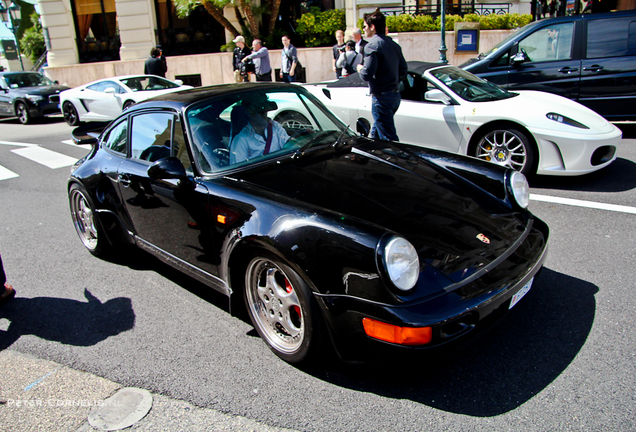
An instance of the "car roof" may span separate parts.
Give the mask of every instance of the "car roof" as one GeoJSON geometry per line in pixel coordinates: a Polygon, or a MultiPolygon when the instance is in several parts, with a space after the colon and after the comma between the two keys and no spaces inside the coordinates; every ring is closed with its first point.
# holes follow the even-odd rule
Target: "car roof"
{"type": "MultiPolygon", "coordinates": [[[[336,81],[330,82],[325,87],[368,87],[368,82],[363,80],[359,73],[354,73],[336,81]]],[[[427,70],[446,65],[442,63],[434,63],[418,61],[407,61],[407,67],[408,71],[421,75],[427,70]]]]}
{"type": "Polygon", "coordinates": [[[300,86],[296,86],[285,83],[260,83],[243,83],[223,84],[201,87],[197,87],[159,95],[140,102],[132,106],[129,110],[134,110],[158,106],[171,107],[175,108],[188,106],[192,104],[211,97],[215,97],[233,93],[244,92],[248,93],[257,89],[261,91],[266,91],[276,89],[293,89],[303,92],[307,92],[300,86]]]}
{"type": "Polygon", "coordinates": [[[33,71],[2,71],[4,72],[0,72],[0,76],[10,75],[25,74],[30,74],[43,75],[39,72],[33,71]]]}

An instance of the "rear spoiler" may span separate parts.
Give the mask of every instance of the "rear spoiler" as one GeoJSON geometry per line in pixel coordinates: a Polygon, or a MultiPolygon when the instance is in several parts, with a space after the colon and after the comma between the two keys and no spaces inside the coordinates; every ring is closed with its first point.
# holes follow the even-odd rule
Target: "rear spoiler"
{"type": "Polygon", "coordinates": [[[103,131],[111,122],[93,122],[84,124],[74,129],[71,134],[74,143],[78,145],[83,144],[95,144],[103,131]]]}

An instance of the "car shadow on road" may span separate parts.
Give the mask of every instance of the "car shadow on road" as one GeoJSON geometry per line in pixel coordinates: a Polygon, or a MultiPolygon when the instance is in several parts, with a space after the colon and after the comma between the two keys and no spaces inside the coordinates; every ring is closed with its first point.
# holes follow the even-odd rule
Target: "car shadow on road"
{"type": "Polygon", "coordinates": [[[307,373],[335,385],[399,400],[408,399],[443,411],[479,417],[497,416],[515,409],[540,393],[567,369],[584,345],[593,325],[596,307],[595,294],[599,291],[596,286],[585,281],[547,269],[536,278],[531,291],[494,329],[469,347],[450,358],[436,363],[404,364],[400,358],[389,364],[344,366],[334,363],[325,369],[323,365],[303,369],[307,373]]]}
{"type": "Polygon", "coordinates": [[[529,180],[530,186],[536,189],[545,189],[590,192],[622,192],[631,190],[636,188],[636,163],[626,159],[618,158],[607,167],[596,172],[580,176],[568,176],[564,177],[558,176],[535,176],[529,180]]]}
{"type": "Polygon", "coordinates": [[[0,351],[6,349],[24,335],[34,335],[42,339],[77,346],[92,346],[110,337],[134,328],[135,317],[130,298],[118,297],[102,302],[85,289],[84,293],[86,302],[63,298],[47,297],[24,298],[20,297],[15,298],[0,308],[0,319],[8,320],[9,324],[5,330],[0,329],[0,351]]]}

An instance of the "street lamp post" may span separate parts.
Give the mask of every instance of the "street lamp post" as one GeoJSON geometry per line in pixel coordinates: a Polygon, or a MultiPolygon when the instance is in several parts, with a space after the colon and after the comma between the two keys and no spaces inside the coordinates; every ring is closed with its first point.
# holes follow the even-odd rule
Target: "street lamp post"
{"type": "Polygon", "coordinates": [[[448,62],[446,55],[447,49],[445,41],[445,6],[446,0],[441,0],[441,45],[439,49],[440,53],[440,57],[439,62],[442,63],[447,64],[448,62]]]}
{"type": "Polygon", "coordinates": [[[14,10],[20,11],[20,7],[16,4],[12,2],[7,5],[7,0],[0,0],[0,4],[2,7],[0,10],[2,15],[3,21],[10,23],[12,32],[16,43],[16,49],[18,57],[19,58],[22,71],[24,71],[24,67],[20,49],[19,42],[17,35],[18,30],[16,26],[16,21],[13,17],[11,11],[14,10]],[[4,16],[6,10],[6,21],[4,16]]]}

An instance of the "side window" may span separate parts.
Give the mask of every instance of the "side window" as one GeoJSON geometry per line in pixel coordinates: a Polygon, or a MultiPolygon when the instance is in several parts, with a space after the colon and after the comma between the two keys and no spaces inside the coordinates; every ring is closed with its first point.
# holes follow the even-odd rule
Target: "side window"
{"type": "Polygon", "coordinates": [[[172,146],[172,156],[177,157],[182,163],[187,173],[192,174],[192,170],[191,163],[188,152],[182,125],[181,121],[177,117],[175,120],[173,137],[172,146]]]}
{"type": "Polygon", "coordinates": [[[587,42],[587,49],[586,58],[618,57],[619,56],[636,55],[636,22],[633,17],[624,17],[626,18],[608,19],[597,19],[588,21],[587,42]]]}
{"type": "Polygon", "coordinates": [[[167,113],[150,113],[136,116],[132,118],[131,135],[131,157],[137,159],[153,162],[159,159],[170,156],[170,151],[172,128],[174,121],[174,115],[167,113]]]}
{"type": "Polygon", "coordinates": [[[112,128],[111,129],[103,140],[102,142],[102,146],[111,150],[118,153],[124,154],[126,153],[127,131],[127,122],[128,121],[124,120],[112,128]]]}
{"type": "Polygon", "coordinates": [[[571,59],[572,40],[573,30],[573,23],[569,22],[539,29],[521,41],[519,43],[519,51],[524,53],[528,61],[535,62],[540,62],[558,60],[566,60],[571,59]]]}

